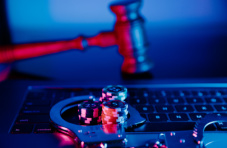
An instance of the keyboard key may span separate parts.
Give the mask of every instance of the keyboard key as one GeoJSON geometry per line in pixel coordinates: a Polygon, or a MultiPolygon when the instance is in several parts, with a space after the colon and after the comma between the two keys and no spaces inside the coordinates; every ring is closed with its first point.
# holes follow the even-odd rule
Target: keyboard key
{"type": "Polygon", "coordinates": [[[150,104],[155,104],[153,105],[158,104],[165,104],[166,102],[165,98],[148,98],[150,104]]]}
{"type": "Polygon", "coordinates": [[[222,94],[220,91],[216,90],[212,91],[210,91],[210,94],[213,96],[221,96],[222,94]]]}
{"type": "Polygon", "coordinates": [[[195,105],[196,110],[199,112],[205,112],[210,111],[214,111],[214,110],[211,105],[195,105]]]}
{"type": "Polygon", "coordinates": [[[156,97],[155,92],[151,90],[148,90],[148,96],[151,97],[156,97]]]}
{"type": "Polygon", "coordinates": [[[191,95],[190,91],[184,90],[181,92],[185,95],[183,96],[190,96],[191,95]]]}
{"type": "Polygon", "coordinates": [[[176,105],[175,107],[178,112],[193,112],[194,110],[194,108],[190,105],[176,105]]]}
{"type": "Polygon", "coordinates": [[[227,111],[227,105],[214,105],[214,107],[215,107],[217,111],[227,111]]]}
{"type": "Polygon", "coordinates": [[[216,114],[217,116],[221,116],[225,115],[226,117],[227,113],[213,113],[211,114],[216,114]]]}
{"type": "Polygon", "coordinates": [[[34,92],[30,91],[27,95],[26,99],[37,100],[43,100],[45,96],[45,93],[43,92],[34,92]]]}
{"type": "Polygon", "coordinates": [[[184,103],[184,102],[183,98],[177,97],[179,98],[167,98],[168,103],[171,104],[180,104],[184,103]]]}
{"type": "Polygon", "coordinates": [[[146,104],[147,103],[146,98],[130,98],[132,97],[128,98],[128,99],[131,105],[132,104],[137,104],[135,105],[140,104],[146,104]]]}
{"type": "Polygon", "coordinates": [[[33,124],[16,124],[16,126],[15,124],[11,130],[11,133],[15,134],[19,134],[32,133],[33,128],[33,124]]]}
{"type": "Polygon", "coordinates": [[[71,97],[71,92],[70,92],[58,91],[60,92],[56,92],[55,95],[55,99],[57,100],[61,100],[66,99],[71,97]]]}
{"type": "Polygon", "coordinates": [[[222,96],[227,95],[227,90],[219,90],[219,92],[220,92],[222,96]]]}
{"type": "Polygon", "coordinates": [[[191,119],[191,120],[196,121],[202,118],[207,114],[205,113],[191,113],[189,114],[191,119]]]}
{"type": "Polygon", "coordinates": [[[173,106],[169,105],[157,105],[156,108],[157,112],[164,112],[168,113],[169,112],[173,112],[174,110],[173,106]]]}
{"type": "Polygon", "coordinates": [[[206,102],[209,103],[222,103],[221,99],[217,97],[212,97],[210,98],[205,98],[206,102]]]}
{"type": "Polygon", "coordinates": [[[216,125],[218,130],[222,130],[226,131],[227,129],[227,122],[220,122],[216,123],[216,125]]]}
{"type": "Polygon", "coordinates": [[[16,122],[17,124],[21,124],[36,123],[49,123],[49,119],[50,119],[49,115],[28,115],[24,114],[26,115],[19,115],[17,118],[16,122]]]}
{"type": "Polygon", "coordinates": [[[163,122],[168,120],[167,116],[165,115],[167,114],[148,114],[149,121],[152,122],[163,122]]]}
{"type": "Polygon", "coordinates": [[[20,113],[21,114],[49,114],[50,108],[49,106],[26,106],[24,107],[23,107],[20,113]]]}
{"type": "Polygon", "coordinates": [[[128,93],[130,97],[134,97],[137,96],[137,90],[134,88],[128,88],[128,93]]]}
{"type": "Polygon", "coordinates": [[[138,89],[137,93],[137,97],[147,97],[148,95],[148,90],[144,88],[139,88],[141,89],[138,89]]]}
{"type": "Polygon", "coordinates": [[[227,103],[227,98],[223,98],[226,103],[227,103]]]}
{"type": "Polygon", "coordinates": [[[153,106],[151,105],[137,105],[136,108],[140,113],[152,113],[154,110],[153,106]]]}
{"type": "Polygon", "coordinates": [[[192,95],[196,97],[199,96],[200,97],[209,95],[208,94],[208,92],[206,91],[192,91],[192,95]]]}
{"type": "Polygon", "coordinates": [[[171,93],[169,91],[163,90],[159,90],[161,91],[155,91],[155,96],[158,97],[164,97],[171,96],[171,93]]]}
{"type": "Polygon", "coordinates": [[[184,97],[186,95],[181,91],[173,91],[173,95],[176,97],[184,97]]]}
{"type": "Polygon", "coordinates": [[[189,119],[187,115],[188,114],[180,113],[171,113],[173,114],[169,114],[169,117],[171,121],[188,121],[189,119]]]}
{"type": "Polygon", "coordinates": [[[144,88],[128,88],[128,92],[129,96],[133,98],[134,97],[144,97],[145,95],[145,98],[148,94],[149,95],[148,89],[144,88]]]}
{"type": "Polygon", "coordinates": [[[34,133],[52,133],[55,131],[51,128],[50,124],[38,124],[35,126],[34,133]]]}
{"type": "Polygon", "coordinates": [[[29,101],[25,101],[24,105],[29,106],[49,106],[51,101],[49,100],[27,100],[29,101]]]}
{"type": "Polygon", "coordinates": [[[203,98],[197,97],[188,97],[190,98],[186,98],[186,99],[189,104],[198,103],[203,103],[205,102],[201,99],[203,98]]]}

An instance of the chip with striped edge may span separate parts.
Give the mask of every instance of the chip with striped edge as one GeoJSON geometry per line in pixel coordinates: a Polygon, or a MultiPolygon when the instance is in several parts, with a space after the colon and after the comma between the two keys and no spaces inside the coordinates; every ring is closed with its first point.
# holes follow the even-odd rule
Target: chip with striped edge
{"type": "Polygon", "coordinates": [[[102,105],[101,104],[99,101],[88,100],[86,101],[81,102],[83,103],[78,104],[78,113],[79,119],[82,124],[93,124],[101,122],[102,105]]]}
{"type": "Polygon", "coordinates": [[[102,98],[108,100],[119,100],[124,101],[127,97],[127,88],[120,85],[108,85],[108,86],[103,88],[102,91],[102,98]]]}
{"type": "Polygon", "coordinates": [[[102,108],[102,124],[122,124],[127,120],[128,110],[127,111],[128,107],[128,104],[122,101],[118,100],[112,100],[104,102],[103,101],[102,108]]]}

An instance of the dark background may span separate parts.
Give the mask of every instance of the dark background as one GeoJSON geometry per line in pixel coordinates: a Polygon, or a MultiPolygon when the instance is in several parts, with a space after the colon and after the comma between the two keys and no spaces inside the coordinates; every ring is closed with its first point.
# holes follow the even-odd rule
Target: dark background
{"type": "MultiPolygon", "coordinates": [[[[142,5],[141,12],[146,21],[145,27],[150,46],[148,53],[155,65],[151,72],[154,79],[184,78],[204,78],[227,77],[227,0],[208,0],[204,1],[192,0],[187,0],[183,1],[175,0],[170,1],[166,0],[159,1],[153,0],[144,0],[142,5]]],[[[76,0],[41,0],[37,1],[23,0],[8,0],[1,3],[1,9],[6,15],[1,15],[0,34],[0,44],[7,44],[9,43],[14,44],[49,41],[71,39],[80,35],[91,36],[100,32],[113,29],[115,18],[114,14],[110,12],[109,5],[111,1],[103,0],[86,0],[82,1],[76,0]]],[[[92,47],[84,51],[73,50],[56,54],[26,60],[18,61],[12,64],[13,68],[14,76],[21,73],[43,77],[53,80],[62,80],[66,81],[79,79],[84,80],[97,79],[95,80],[121,79],[120,69],[123,59],[119,54],[117,47],[102,48],[92,47]]]]}

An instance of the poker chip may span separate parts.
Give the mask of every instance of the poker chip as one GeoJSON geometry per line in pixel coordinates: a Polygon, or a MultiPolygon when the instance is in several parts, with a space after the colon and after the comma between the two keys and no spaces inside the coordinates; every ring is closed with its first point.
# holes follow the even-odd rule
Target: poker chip
{"type": "Polygon", "coordinates": [[[104,132],[108,134],[115,133],[117,133],[118,128],[116,127],[119,125],[115,124],[103,124],[102,127],[104,132]]]}
{"type": "Polygon", "coordinates": [[[102,107],[100,102],[91,100],[86,100],[88,101],[85,101],[78,105],[78,116],[81,124],[97,124],[101,122],[101,119],[102,107]]]}
{"type": "Polygon", "coordinates": [[[127,88],[124,87],[120,85],[110,85],[102,89],[102,97],[101,102],[103,102],[103,100],[119,100],[124,101],[127,97],[127,88]]]}
{"type": "Polygon", "coordinates": [[[110,113],[124,113],[122,112],[127,111],[128,107],[128,104],[122,101],[118,100],[111,100],[109,101],[103,102],[102,106],[102,110],[107,112],[110,113]]]}
{"type": "Polygon", "coordinates": [[[128,110],[128,104],[122,101],[118,100],[109,100],[111,101],[107,101],[103,102],[102,107],[102,116],[101,114],[102,120],[102,124],[120,124],[124,123],[127,119],[128,112],[127,108],[128,110]]]}

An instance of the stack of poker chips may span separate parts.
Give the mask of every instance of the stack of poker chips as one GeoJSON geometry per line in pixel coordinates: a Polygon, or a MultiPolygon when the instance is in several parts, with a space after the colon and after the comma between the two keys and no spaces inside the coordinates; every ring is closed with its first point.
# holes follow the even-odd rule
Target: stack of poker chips
{"type": "Polygon", "coordinates": [[[111,100],[109,101],[104,101],[102,105],[102,116],[101,114],[102,120],[102,124],[122,124],[127,120],[128,110],[128,104],[122,101],[118,100],[111,100]]]}
{"type": "Polygon", "coordinates": [[[96,125],[100,123],[101,123],[102,104],[100,102],[91,100],[87,100],[89,101],[85,101],[80,104],[78,104],[78,114],[80,122],[80,124],[91,125],[96,125]]]}
{"type": "Polygon", "coordinates": [[[100,101],[102,102],[112,100],[116,100],[125,101],[125,100],[127,97],[127,88],[124,87],[120,85],[110,85],[102,89],[102,97],[100,97],[100,101]]]}

